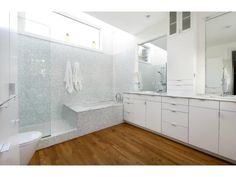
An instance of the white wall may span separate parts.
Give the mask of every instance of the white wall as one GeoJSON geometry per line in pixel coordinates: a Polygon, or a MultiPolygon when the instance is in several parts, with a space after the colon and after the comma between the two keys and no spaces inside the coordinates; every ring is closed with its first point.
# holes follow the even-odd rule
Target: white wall
{"type": "Polygon", "coordinates": [[[203,94],[205,93],[205,15],[200,13],[196,13],[197,25],[197,52],[196,67],[195,66],[196,72],[195,89],[196,93],[203,94]]]}
{"type": "Polygon", "coordinates": [[[136,38],[132,35],[127,33],[120,30],[118,30],[114,32],[113,45],[113,63],[114,81],[114,94],[118,93],[119,92],[121,93],[127,91],[131,91],[135,90],[135,72],[137,72],[137,65],[138,67],[137,58],[137,43],[136,38]]]}
{"type": "MultiPolygon", "coordinates": [[[[15,49],[16,45],[16,23],[15,25],[16,19],[16,15],[13,13],[9,14],[9,12],[0,12],[0,87],[5,89],[0,89],[0,93],[1,97],[0,104],[10,98],[11,94],[15,94],[9,92],[9,83],[16,83],[16,73],[15,69],[17,68],[16,63],[17,58],[16,57],[16,53],[15,49]]],[[[0,144],[6,144],[10,143],[10,149],[6,152],[0,153],[0,165],[3,164],[7,165],[8,164],[19,164],[19,150],[17,145],[15,141],[11,141],[11,137],[18,133],[18,122],[13,123],[18,119],[18,103],[16,98],[4,104],[0,110],[0,144]]]]}

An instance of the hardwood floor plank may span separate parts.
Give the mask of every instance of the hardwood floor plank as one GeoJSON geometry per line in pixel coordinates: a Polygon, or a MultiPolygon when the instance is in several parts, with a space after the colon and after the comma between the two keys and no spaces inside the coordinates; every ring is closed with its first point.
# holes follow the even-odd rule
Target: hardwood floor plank
{"type": "Polygon", "coordinates": [[[34,155],[29,165],[227,165],[229,163],[191,148],[144,130],[125,123],[115,126],[74,139],[54,146],[37,151],[34,155]]]}

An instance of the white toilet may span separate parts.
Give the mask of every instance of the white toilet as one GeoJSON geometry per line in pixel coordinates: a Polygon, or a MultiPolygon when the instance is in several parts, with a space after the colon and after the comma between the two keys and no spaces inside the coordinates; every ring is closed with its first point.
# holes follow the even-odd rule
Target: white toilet
{"type": "Polygon", "coordinates": [[[23,165],[27,165],[31,159],[33,155],[36,150],[40,139],[41,139],[42,135],[42,133],[37,131],[30,131],[32,132],[28,132],[20,133],[14,137],[15,141],[19,145],[20,155],[20,164],[23,165]]]}

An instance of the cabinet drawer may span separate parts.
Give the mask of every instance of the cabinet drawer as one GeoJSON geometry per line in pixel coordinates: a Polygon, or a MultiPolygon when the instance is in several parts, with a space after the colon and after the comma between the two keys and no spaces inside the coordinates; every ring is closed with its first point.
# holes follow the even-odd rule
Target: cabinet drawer
{"type": "Polygon", "coordinates": [[[184,142],[188,142],[188,129],[185,127],[179,126],[174,124],[168,123],[170,122],[163,121],[162,124],[162,133],[166,135],[179,140],[184,142]]]}
{"type": "Polygon", "coordinates": [[[129,102],[125,102],[124,105],[124,113],[125,111],[128,112],[133,112],[134,111],[134,107],[133,104],[135,103],[129,102]]]}
{"type": "Polygon", "coordinates": [[[151,96],[147,95],[142,95],[142,99],[144,99],[146,101],[152,101],[157,102],[161,102],[161,96],[157,96],[155,95],[151,96]]]}
{"type": "Polygon", "coordinates": [[[128,95],[124,95],[124,102],[128,102],[133,99],[145,100],[150,101],[161,102],[161,96],[151,95],[140,95],[130,94],[128,95]]]}
{"type": "Polygon", "coordinates": [[[172,103],[162,103],[162,109],[165,109],[177,111],[186,112],[187,114],[188,110],[188,107],[189,106],[176,104],[172,103]]]}
{"type": "Polygon", "coordinates": [[[168,122],[178,125],[185,127],[188,127],[188,113],[181,112],[169,110],[165,109],[167,110],[163,110],[162,113],[162,120],[168,122]]]}
{"type": "Polygon", "coordinates": [[[184,86],[182,85],[188,86],[192,86],[193,84],[193,80],[191,79],[185,79],[181,80],[168,80],[167,82],[169,87],[170,86],[176,86],[181,85],[184,86]]]}
{"type": "Polygon", "coordinates": [[[143,99],[143,95],[131,94],[125,94],[123,97],[123,101],[125,102],[130,100],[133,99],[143,99]]]}
{"type": "Polygon", "coordinates": [[[223,110],[236,112],[236,103],[232,102],[220,102],[220,110],[223,110]]]}
{"type": "Polygon", "coordinates": [[[162,102],[164,103],[179,104],[184,105],[188,105],[188,99],[184,98],[173,97],[169,97],[165,96],[167,97],[162,97],[162,102]]]}
{"type": "Polygon", "coordinates": [[[208,100],[200,99],[190,99],[189,101],[189,105],[192,106],[200,107],[204,108],[219,109],[219,101],[208,100]]]}

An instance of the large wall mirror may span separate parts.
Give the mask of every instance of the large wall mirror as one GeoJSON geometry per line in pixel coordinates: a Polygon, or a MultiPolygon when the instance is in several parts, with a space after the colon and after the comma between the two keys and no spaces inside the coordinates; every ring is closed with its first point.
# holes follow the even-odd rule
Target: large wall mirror
{"type": "Polygon", "coordinates": [[[236,12],[228,12],[230,13],[225,13],[210,19],[206,20],[206,94],[229,95],[236,95],[236,19],[236,12]]]}
{"type": "Polygon", "coordinates": [[[138,48],[138,52],[139,64],[138,68],[139,72],[138,72],[140,80],[139,89],[139,90],[144,91],[165,92],[166,92],[166,84],[167,76],[166,78],[167,64],[167,36],[163,36],[158,38],[139,45],[138,48]]]}

